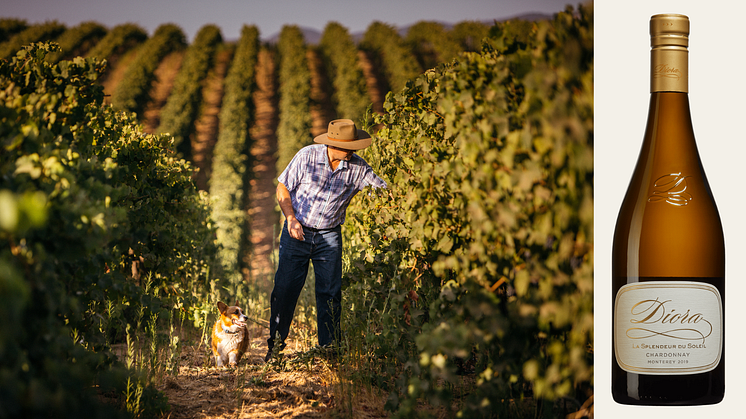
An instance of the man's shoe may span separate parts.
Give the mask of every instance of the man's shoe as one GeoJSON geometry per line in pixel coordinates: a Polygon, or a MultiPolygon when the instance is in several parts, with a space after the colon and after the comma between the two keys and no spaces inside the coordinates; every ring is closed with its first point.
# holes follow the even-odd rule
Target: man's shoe
{"type": "Polygon", "coordinates": [[[282,352],[282,347],[277,350],[276,356],[273,349],[272,348],[268,349],[268,351],[265,357],[265,363],[270,362],[273,358],[282,359],[282,355],[281,350],[282,352]]]}
{"type": "Polygon", "coordinates": [[[322,345],[324,346],[316,345],[311,351],[312,353],[322,359],[329,361],[335,361],[337,360],[339,348],[333,344],[322,345]]]}

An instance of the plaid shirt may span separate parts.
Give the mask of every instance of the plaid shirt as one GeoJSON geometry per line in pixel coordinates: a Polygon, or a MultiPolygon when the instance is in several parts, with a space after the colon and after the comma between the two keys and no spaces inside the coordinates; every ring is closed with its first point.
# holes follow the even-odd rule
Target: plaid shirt
{"type": "Polygon", "coordinates": [[[328,159],[326,145],[316,144],[301,148],[278,178],[279,182],[286,186],[290,193],[292,205],[296,217],[303,226],[319,229],[330,229],[344,223],[347,208],[353,196],[367,186],[387,188],[386,183],[374,173],[370,166],[359,155],[353,154],[350,161],[342,161],[333,172],[328,159]]]}

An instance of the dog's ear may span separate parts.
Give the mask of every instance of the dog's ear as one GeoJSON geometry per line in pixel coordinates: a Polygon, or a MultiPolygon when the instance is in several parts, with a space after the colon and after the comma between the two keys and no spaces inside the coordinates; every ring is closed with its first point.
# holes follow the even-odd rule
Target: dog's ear
{"type": "Polygon", "coordinates": [[[234,304],[234,306],[238,307],[239,305],[238,300],[236,300],[234,304]]]}
{"type": "Polygon", "coordinates": [[[224,303],[221,301],[220,300],[217,304],[219,311],[222,315],[227,310],[228,306],[224,303]]]}

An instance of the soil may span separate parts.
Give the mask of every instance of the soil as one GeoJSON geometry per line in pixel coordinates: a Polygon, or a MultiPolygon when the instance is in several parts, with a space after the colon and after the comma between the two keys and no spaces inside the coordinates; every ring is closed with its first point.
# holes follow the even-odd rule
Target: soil
{"type": "Polygon", "coordinates": [[[279,227],[280,215],[276,207],[275,193],[277,172],[276,167],[278,111],[276,59],[269,50],[263,48],[259,51],[256,76],[256,89],[253,97],[255,109],[255,121],[250,130],[252,141],[250,150],[252,170],[249,195],[250,206],[247,210],[250,218],[251,246],[252,250],[247,265],[251,268],[243,273],[246,280],[257,285],[261,289],[269,291],[275,268],[273,260],[275,238],[279,236],[279,227]]]}
{"type": "Polygon", "coordinates": [[[104,94],[104,104],[109,105],[111,104],[111,96],[119,83],[121,82],[128,67],[136,57],[140,49],[136,47],[129,50],[111,62],[103,76],[99,79],[99,83],[103,86],[104,94]]]}
{"type": "Polygon", "coordinates": [[[182,62],[184,55],[184,50],[182,49],[168,54],[161,62],[154,72],[155,77],[155,81],[150,93],[150,101],[144,110],[142,118],[145,132],[150,133],[155,133],[160,123],[160,116],[161,110],[165,105],[172,90],[175,79],[182,62]]]}
{"type": "Polygon", "coordinates": [[[217,140],[219,128],[219,114],[224,93],[224,81],[232,55],[232,49],[222,49],[216,53],[214,67],[208,74],[203,83],[202,93],[203,97],[200,115],[195,123],[194,132],[191,136],[191,144],[192,162],[198,170],[194,176],[197,189],[209,191],[209,179],[211,174],[213,150],[217,140]]]}
{"type": "Polygon", "coordinates": [[[358,52],[359,64],[362,69],[368,90],[369,95],[373,104],[372,109],[374,112],[383,113],[383,105],[388,89],[386,85],[385,79],[379,70],[375,68],[371,60],[365,51],[359,50],[358,52]]]}

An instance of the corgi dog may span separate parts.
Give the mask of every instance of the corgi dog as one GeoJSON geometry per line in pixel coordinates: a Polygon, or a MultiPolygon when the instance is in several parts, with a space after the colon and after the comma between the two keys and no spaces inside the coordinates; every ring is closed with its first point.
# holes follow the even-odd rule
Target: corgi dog
{"type": "Polygon", "coordinates": [[[236,366],[243,354],[247,351],[249,342],[248,331],[246,325],[248,318],[243,313],[237,302],[233,306],[229,306],[222,302],[218,302],[217,305],[220,315],[213,328],[212,333],[212,351],[218,367],[222,367],[226,364],[232,367],[236,366]]]}

